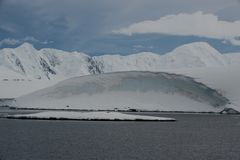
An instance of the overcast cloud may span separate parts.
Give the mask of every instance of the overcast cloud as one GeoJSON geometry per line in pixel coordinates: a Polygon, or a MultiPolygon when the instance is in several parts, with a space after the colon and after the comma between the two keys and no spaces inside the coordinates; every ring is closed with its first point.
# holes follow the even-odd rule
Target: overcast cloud
{"type": "Polygon", "coordinates": [[[78,45],[84,41],[111,33],[111,31],[128,26],[135,23],[147,20],[155,20],[170,14],[189,13],[193,13],[197,11],[202,11],[206,13],[214,14],[218,16],[220,20],[233,21],[240,19],[240,5],[239,0],[168,0],[170,1],[162,0],[33,0],[0,0],[0,41],[7,38],[18,39],[22,39],[28,36],[34,37],[40,41],[55,41],[51,45],[59,46],[68,48],[77,48],[78,45]]]}
{"type": "Polygon", "coordinates": [[[220,39],[229,40],[232,44],[236,45],[240,45],[240,42],[237,42],[240,35],[240,21],[234,21],[234,22],[219,20],[218,16],[211,14],[207,14],[200,11],[191,14],[187,14],[181,13],[182,14],[164,16],[157,20],[153,21],[144,21],[133,24],[125,28],[122,28],[118,30],[114,30],[113,33],[120,34],[125,34],[130,35],[138,33],[138,34],[155,33],[175,35],[186,36],[196,36],[203,37],[220,39]]]}

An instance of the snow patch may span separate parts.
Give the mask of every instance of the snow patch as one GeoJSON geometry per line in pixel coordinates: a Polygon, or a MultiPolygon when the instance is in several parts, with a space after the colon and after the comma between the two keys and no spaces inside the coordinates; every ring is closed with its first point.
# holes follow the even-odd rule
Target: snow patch
{"type": "Polygon", "coordinates": [[[149,116],[137,115],[133,115],[116,112],[82,112],[64,111],[45,111],[47,112],[43,112],[31,114],[12,115],[8,116],[8,118],[12,118],[29,119],[63,119],[68,120],[66,119],[73,120],[108,120],[115,121],[113,120],[130,121],[175,121],[175,119],[173,118],[161,117],[149,116]]]}

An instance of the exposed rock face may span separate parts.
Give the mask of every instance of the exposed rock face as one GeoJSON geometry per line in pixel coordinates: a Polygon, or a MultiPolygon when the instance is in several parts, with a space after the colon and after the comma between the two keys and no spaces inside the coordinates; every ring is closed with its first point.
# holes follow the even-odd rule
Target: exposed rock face
{"type": "Polygon", "coordinates": [[[55,75],[57,73],[52,69],[51,68],[47,62],[42,58],[40,58],[40,64],[42,67],[42,69],[48,79],[50,79],[49,74],[55,75]]]}

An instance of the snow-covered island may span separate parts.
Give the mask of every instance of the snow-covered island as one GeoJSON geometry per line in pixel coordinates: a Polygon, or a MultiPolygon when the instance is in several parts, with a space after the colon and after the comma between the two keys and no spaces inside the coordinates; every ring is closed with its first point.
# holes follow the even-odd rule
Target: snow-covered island
{"type": "Polygon", "coordinates": [[[51,120],[86,120],[105,121],[175,121],[177,120],[173,118],[161,117],[150,116],[140,115],[136,115],[128,114],[117,112],[102,112],[104,111],[98,112],[85,112],[65,111],[44,111],[46,112],[42,112],[29,114],[26,114],[10,115],[6,118],[19,119],[32,119],[51,120]]]}

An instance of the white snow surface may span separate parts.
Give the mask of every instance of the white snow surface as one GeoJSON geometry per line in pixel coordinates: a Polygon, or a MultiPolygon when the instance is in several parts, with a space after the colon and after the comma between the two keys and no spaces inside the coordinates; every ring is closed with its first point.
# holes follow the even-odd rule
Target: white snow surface
{"type": "Polygon", "coordinates": [[[67,52],[55,49],[41,49],[39,52],[47,57],[51,67],[53,67],[56,72],[57,75],[62,77],[64,79],[81,75],[86,75],[90,74],[89,68],[89,63],[90,57],[87,55],[83,53],[75,52],[67,52]]]}
{"type": "Polygon", "coordinates": [[[40,90],[22,97],[16,98],[16,101],[19,108],[26,108],[67,109],[77,109],[100,110],[114,110],[115,108],[123,110],[127,110],[131,108],[143,110],[178,111],[192,111],[201,112],[220,111],[229,102],[215,91],[200,83],[195,82],[192,78],[187,77],[174,74],[132,71],[130,72],[120,72],[85,76],[68,79],[48,88],[40,90]]]}
{"type": "MultiPolygon", "coordinates": [[[[232,102],[237,110],[240,110],[240,78],[239,74],[240,62],[240,53],[235,53],[221,54],[215,49],[205,42],[196,42],[181,46],[173,50],[172,52],[161,55],[147,52],[134,54],[126,56],[114,55],[107,55],[91,57],[83,53],[73,52],[69,52],[53,49],[45,49],[37,50],[30,44],[26,43],[14,49],[7,48],[0,50],[0,98],[13,98],[25,95],[43,88],[51,86],[62,80],[78,76],[109,72],[124,71],[155,71],[153,72],[163,71],[187,75],[197,79],[197,81],[205,84],[219,91],[232,102]]],[[[133,103],[131,99],[125,96],[124,101],[133,103]]],[[[85,100],[88,101],[92,100],[91,97],[86,94],[85,100]]],[[[144,103],[145,101],[140,99],[138,101],[144,103]]],[[[97,96],[101,99],[101,93],[97,96]]],[[[169,106],[170,110],[175,107],[169,106]]],[[[127,95],[130,93],[123,93],[122,94],[127,95]]],[[[152,98],[153,102],[156,99],[152,98]]],[[[161,99],[164,103],[164,98],[161,99]]]]}
{"type": "Polygon", "coordinates": [[[227,53],[229,54],[225,54],[223,55],[226,60],[232,65],[240,65],[240,53],[227,53]]]}
{"type": "Polygon", "coordinates": [[[23,117],[30,118],[38,119],[36,118],[43,119],[48,119],[52,118],[61,119],[65,119],[84,120],[119,120],[134,121],[138,120],[157,121],[175,121],[175,119],[174,118],[160,117],[151,116],[139,115],[126,114],[118,112],[105,112],[101,111],[97,112],[85,112],[65,111],[45,111],[47,112],[42,112],[30,114],[26,114],[14,115],[8,116],[10,117],[19,118],[23,117]]]}
{"type": "Polygon", "coordinates": [[[14,98],[25,95],[38,90],[41,89],[46,88],[53,85],[57,83],[58,81],[40,80],[23,79],[19,79],[19,76],[18,78],[9,80],[7,81],[4,80],[0,81],[0,99],[3,98],[14,98]]]}
{"type": "Polygon", "coordinates": [[[95,58],[98,63],[102,64],[103,70],[105,72],[128,71],[136,70],[145,71],[160,71],[164,69],[170,69],[189,68],[212,67],[218,67],[227,65],[231,62],[215,49],[208,44],[204,42],[196,42],[189,44],[183,45],[170,52],[163,55],[147,52],[129,55],[128,56],[112,55],[106,55],[100,56],[95,58]]]}
{"type": "Polygon", "coordinates": [[[75,52],[67,52],[59,50],[53,49],[46,49],[36,50],[30,43],[25,43],[20,46],[16,48],[7,48],[0,50],[0,62],[1,72],[4,72],[6,70],[10,70],[14,72],[17,76],[33,79],[44,79],[42,80],[50,79],[54,80],[57,79],[64,79],[78,75],[86,75],[91,73],[91,70],[89,68],[89,62],[91,59],[89,56],[83,53],[75,52]]]}
{"type": "MultiPolygon", "coordinates": [[[[195,43],[186,44],[179,47],[170,52],[163,55],[147,52],[132,54],[127,56],[113,55],[107,55],[91,57],[83,53],[77,52],[68,52],[55,49],[45,48],[46,49],[36,50],[30,43],[25,43],[16,48],[7,48],[0,50],[0,72],[8,73],[15,73],[16,76],[27,79],[61,80],[79,76],[100,73],[123,71],[131,71],[135,70],[142,71],[160,71],[163,69],[189,68],[210,67],[219,67],[237,63],[240,64],[240,61],[235,59],[237,54],[231,54],[223,55],[215,49],[205,42],[193,42],[195,43]]],[[[240,59],[238,55],[236,59],[240,59]]],[[[5,76],[0,78],[6,78],[5,76]]]]}

